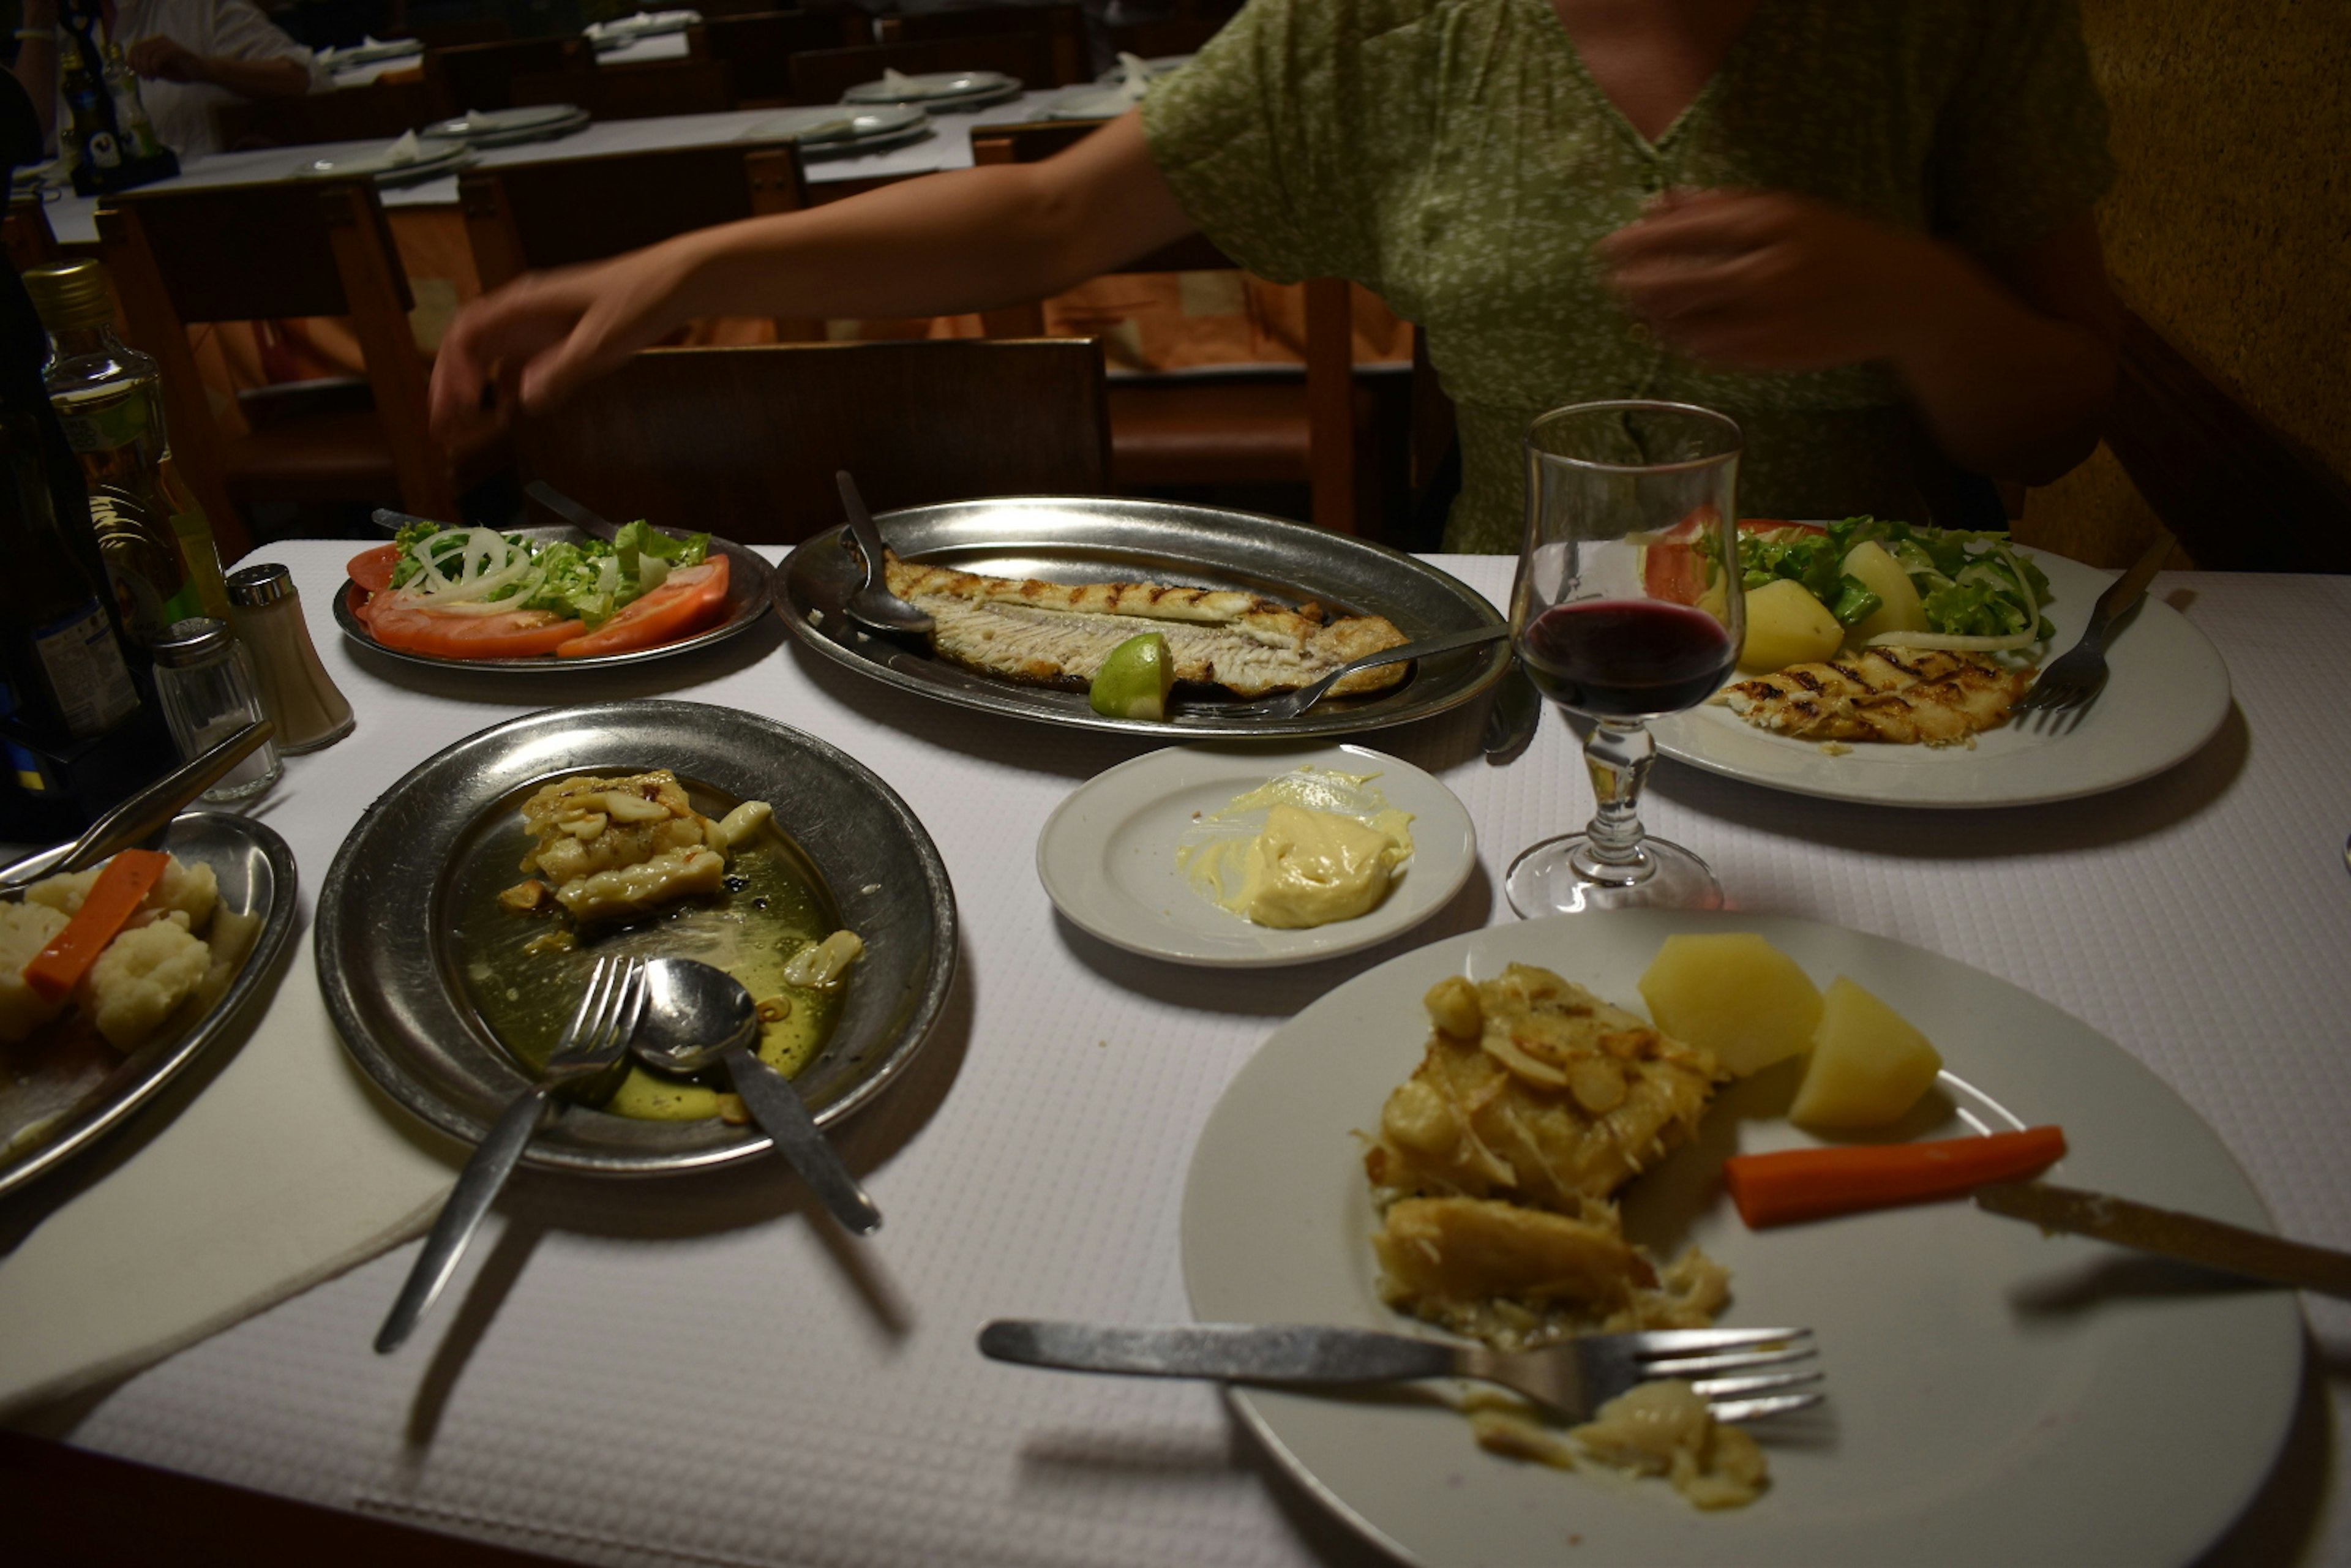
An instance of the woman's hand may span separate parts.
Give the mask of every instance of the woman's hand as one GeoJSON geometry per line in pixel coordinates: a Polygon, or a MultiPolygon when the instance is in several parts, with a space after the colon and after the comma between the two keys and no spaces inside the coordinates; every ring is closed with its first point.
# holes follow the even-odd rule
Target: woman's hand
{"type": "Polygon", "coordinates": [[[503,401],[536,413],[560,402],[583,382],[613,368],[631,354],[661,340],[688,318],[680,303],[686,275],[679,240],[601,263],[528,275],[473,304],[459,315],[440,346],[434,370],[430,399],[433,425],[445,437],[475,422],[485,404],[485,388],[500,386],[503,401]]]}
{"type": "Polygon", "coordinates": [[[202,83],[208,79],[205,58],[170,37],[157,36],[134,42],[126,52],[126,60],[131,70],[145,79],[161,79],[182,84],[202,83]]]}
{"type": "Polygon", "coordinates": [[[1974,283],[1962,261],[1937,241],[1800,194],[1715,190],[1662,196],[1642,219],[1601,241],[1599,253],[1621,298],[1673,350],[1728,369],[1761,372],[1813,371],[1874,360],[1901,361],[1952,319],[1949,305],[1974,283]]]}

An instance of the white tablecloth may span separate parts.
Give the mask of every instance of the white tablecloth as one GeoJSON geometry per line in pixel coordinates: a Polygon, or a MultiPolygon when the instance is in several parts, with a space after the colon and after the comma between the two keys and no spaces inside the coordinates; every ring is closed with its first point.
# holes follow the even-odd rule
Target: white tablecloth
{"type": "MultiPolygon", "coordinates": [[[[1301,1563],[1372,1561],[1261,1458],[1207,1386],[1040,1375],[983,1362],[972,1329],[996,1314],[1137,1322],[1186,1319],[1176,1221],[1190,1147],[1224,1084],[1278,1022],[1337,983],[1433,935],[1510,920],[1493,889],[1523,844],[1583,820],[1592,806],[1568,727],[1550,716],[1528,755],[1500,768],[1478,755],[1476,709],[1363,738],[1438,774],[1476,821],[1484,873],[1420,937],[1310,968],[1228,974],[1177,968],[1110,951],[1055,919],[1031,867],[1039,826],[1074,785],[1143,747],[956,711],[868,683],[802,651],[776,624],[727,648],[628,674],[511,678],[423,675],[348,648],[327,612],[349,544],[298,542],[261,552],[293,566],[321,651],[360,716],[352,739],[289,765],[260,811],[295,847],[308,896],[363,805],[402,770],[464,734],[534,707],[617,695],[673,695],[767,713],[843,747],[896,788],[931,830],[949,865],[964,915],[963,971],[943,1026],[912,1074],[848,1129],[842,1145],[889,1218],[876,1239],[851,1244],[816,1218],[781,1169],[640,1186],[524,1180],[412,1346],[386,1359],[367,1345],[414,1253],[404,1246],[34,1424],[95,1448],[291,1496],[603,1563],[1301,1563]]],[[[2227,656],[2239,709],[2210,747],[2168,775],[2099,799],[2005,813],[1880,811],[1783,796],[1661,763],[1644,810],[1652,830],[1701,850],[1740,906],[1877,931],[1982,967],[2065,1008],[2118,1041],[2188,1098],[2242,1161],[2286,1234],[2351,1248],[2351,731],[2336,693],[2351,668],[2351,579],[2196,575],[2157,580],[2227,656]]],[[[2312,1373],[2289,1456],[2215,1563],[2351,1563],[2336,1430],[2351,1409],[2351,1307],[2311,1298],[2312,1373]]],[[[1439,564],[1499,598],[1509,560],[1441,557],[1439,564]]]]}
{"type": "MultiPolygon", "coordinates": [[[[480,166],[560,161],[626,152],[709,145],[740,140],[778,111],[769,109],[594,122],[570,137],[480,151],[480,166]]],[[[1044,106],[1071,89],[1056,88],[1025,92],[1011,100],[975,111],[933,115],[933,135],[897,148],[851,157],[810,161],[805,171],[811,185],[870,178],[898,178],[972,165],[971,131],[976,125],[1021,123],[1040,118],[1044,106]]],[[[141,189],[154,190],[270,182],[288,177],[294,169],[317,158],[356,157],[387,144],[381,141],[352,141],[214,154],[188,162],[181,176],[141,189]]],[[[94,245],[98,239],[94,214],[100,198],[78,196],[69,191],[46,207],[50,226],[61,245],[94,245]]],[[[381,190],[386,208],[456,206],[459,177],[454,175],[381,190]]]]}

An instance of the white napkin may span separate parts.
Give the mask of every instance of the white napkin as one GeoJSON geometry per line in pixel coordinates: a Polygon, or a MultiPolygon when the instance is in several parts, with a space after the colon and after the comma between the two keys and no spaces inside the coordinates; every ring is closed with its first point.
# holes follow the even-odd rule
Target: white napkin
{"type": "Polygon", "coordinates": [[[402,165],[414,162],[423,155],[420,140],[416,132],[412,129],[384,149],[383,157],[390,164],[402,165]]]}
{"type": "Polygon", "coordinates": [[[906,94],[919,90],[920,85],[914,78],[886,67],[881,82],[885,89],[893,93],[906,94]]]}
{"type": "Polygon", "coordinates": [[[138,1369],[354,1266],[424,1230],[452,1184],[462,1149],[427,1130],[370,1085],[344,1054],[325,1009],[307,947],[307,931],[298,931],[276,1000],[248,1040],[216,1044],[236,1054],[143,1148],[48,1216],[0,1265],[0,1416],[47,1402],[138,1369]]]}

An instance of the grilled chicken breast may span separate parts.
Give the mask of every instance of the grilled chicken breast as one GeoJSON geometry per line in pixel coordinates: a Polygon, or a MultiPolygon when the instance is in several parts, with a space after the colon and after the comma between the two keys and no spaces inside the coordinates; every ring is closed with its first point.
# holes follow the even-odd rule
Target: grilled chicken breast
{"type": "Polygon", "coordinates": [[[1734,713],[1758,727],[1799,738],[1949,746],[2000,726],[2030,685],[2032,670],[2004,666],[1985,654],[1874,647],[1849,658],[1793,665],[1771,674],[1737,683],[1727,689],[1724,698],[1734,713]]]}
{"type": "MultiPolygon", "coordinates": [[[[1144,583],[1074,585],[991,577],[903,562],[893,556],[885,562],[889,590],[934,616],[933,648],[944,658],[985,674],[1035,684],[1089,685],[1113,648],[1144,631],[1163,633],[1179,681],[1221,686],[1241,696],[1253,697],[1307,685],[1351,659],[1401,644],[1407,639],[1381,616],[1343,617],[1326,625],[1313,604],[1296,609],[1249,593],[1144,583]]],[[[1358,673],[1334,688],[1340,695],[1382,690],[1403,680],[1406,665],[1395,665],[1358,673]]]]}

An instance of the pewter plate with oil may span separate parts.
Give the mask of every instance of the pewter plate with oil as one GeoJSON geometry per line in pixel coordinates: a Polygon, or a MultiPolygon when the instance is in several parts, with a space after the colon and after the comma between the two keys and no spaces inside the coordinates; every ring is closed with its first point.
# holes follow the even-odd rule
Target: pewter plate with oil
{"type": "MultiPolygon", "coordinates": [[[[1136,580],[1254,593],[1294,606],[1313,602],[1332,615],[1382,614],[1409,640],[1502,624],[1502,617],[1474,588],[1408,555],[1364,540],[1257,514],[1154,501],[1092,497],[1004,497],[903,509],[875,517],[886,546],[903,559],[982,574],[1073,585],[1136,580]]],[[[810,647],[867,677],[960,706],[1070,727],[1127,733],[1160,740],[1317,737],[1353,733],[1428,718],[1473,699],[1503,675],[1510,658],[1507,641],[1416,663],[1400,685],[1362,696],[1327,699],[1294,718],[1269,722],[1237,713],[1245,701],[1179,685],[1165,721],[1112,718],[1092,711],[1084,690],[1026,685],[974,672],[935,656],[920,638],[876,633],[851,621],[842,605],[862,580],[862,562],[843,528],[833,528],[795,547],[775,573],[776,606],[792,632],[810,647]]]]}
{"type": "Polygon", "coordinates": [[[211,865],[218,882],[219,902],[204,935],[219,954],[224,943],[243,955],[225,964],[225,978],[206,1000],[202,993],[186,1009],[195,1016],[167,1020],[152,1038],[126,1054],[117,1053],[91,1030],[46,1029],[10,1052],[10,1071],[0,1074],[0,1196],[26,1185],[95,1145],[222,1039],[263,983],[297,920],[297,864],[287,842],[268,826],[232,812],[202,810],[183,813],[171,822],[162,847],[183,861],[211,865]]]}
{"type": "MultiPolygon", "coordinates": [[[[833,1124],[871,1102],[916,1056],[945,1003],[956,959],[956,913],[946,869],[927,833],[896,793],[860,763],[822,741],[754,714],[694,703],[643,700],[549,709],[487,728],[444,749],[386,789],[343,841],[319,895],[315,948],[320,988],[345,1046],[364,1071],[413,1113],[467,1143],[478,1142],[553,1042],[595,956],[610,952],[706,957],[738,972],[743,948],[772,930],[810,936],[846,926],[865,945],[838,995],[820,1000],[816,1037],[762,1038],[762,1054],[796,1054],[794,1083],[820,1125],[833,1124]],[[770,801],[776,824],[729,855],[730,891],[615,927],[584,932],[576,950],[524,955],[521,944],[547,924],[496,907],[496,891],[521,880],[522,801],[542,783],[575,775],[622,776],[670,768],[703,812],[715,816],[747,800],[770,801]]],[[[641,1098],[634,1114],[569,1103],[529,1145],[526,1164],[581,1173],[637,1176],[705,1169],[756,1156],[772,1146],[763,1131],[708,1116],[708,1103],[649,1111],[641,1098]]]]}
{"type": "MultiPolygon", "coordinates": [[[[728,591],[724,619],[697,633],[652,647],[620,653],[563,659],[552,653],[521,657],[457,659],[388,647],[376,640],[353,610],[353,596],[361,592],[348,578],[333,597],[333,612],[338,626],[351,641],[381,655],[407,664],[445,670],[570,670],[640,664],[705,648],[746,632],[765,617],[773,595],[773,568],[753,549],[713,535],[708,544],[711,554],[724,554],[728,561],[728,591]]],[[[504,530],[538,543],[584,543],[591,537],[582,530],[563,524],[504,530]]]]}

